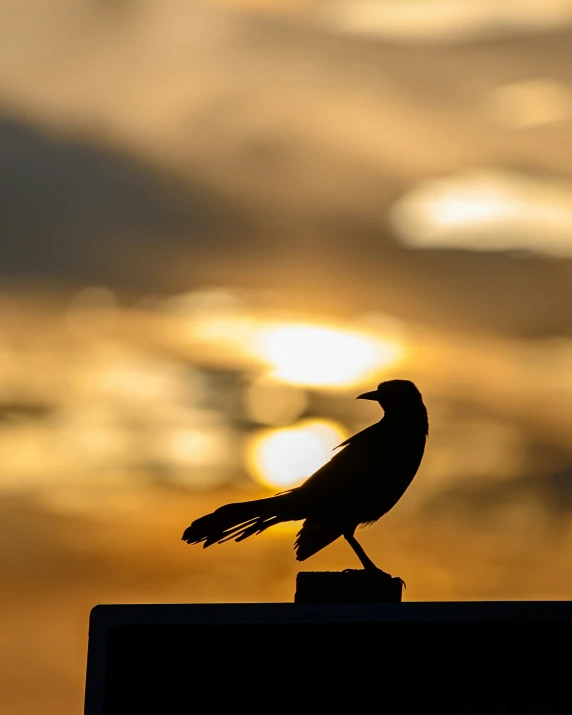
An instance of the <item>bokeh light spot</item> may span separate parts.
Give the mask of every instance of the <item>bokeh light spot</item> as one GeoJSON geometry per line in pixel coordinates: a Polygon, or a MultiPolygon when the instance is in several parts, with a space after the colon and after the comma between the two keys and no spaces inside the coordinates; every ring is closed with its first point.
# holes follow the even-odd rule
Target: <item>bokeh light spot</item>
{"type": "Polygon", "coordinates": [[[296,486],[322,466],[333,456],[333,449],[344,440],[345,434],[341,426],[330,420],[305,420],[292,427],[262,431],[253,435],[247,445],[246,461],[249,472],[261,484],[269,488],[291,487],[296,486]]]}

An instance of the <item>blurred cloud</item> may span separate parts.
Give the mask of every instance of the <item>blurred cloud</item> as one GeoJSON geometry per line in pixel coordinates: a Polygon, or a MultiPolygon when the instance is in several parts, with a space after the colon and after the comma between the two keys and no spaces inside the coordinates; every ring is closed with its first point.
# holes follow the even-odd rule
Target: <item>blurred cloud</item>
{"type": "Polygon", "coordinates": [[[245,409],[249,419],[260,424],[273,425],[287,425],[295,421],[304,411],[308,405],[307,395],[303,390],[294,386],[282,383],[274,378],[268,376],[264,376],[253,381],[244,391],[243,398],[245,409]]]}
{"type": "Polygon", "coordinates": [[[405,244],[415,248],[442,248],[447,247],[479,251],[520,251],[543,254],[554,257],[572,257],[572,182],[556,178],[528,176],[512,172],[485,169],[468,171],[457,176],[428,180],[413,188],[393,206],[389,217],[405,244]]]}
{"type": "Polygon", "coordinates": [[[472,482],[483,483],[490,480],[497,483],[518,478],[527,472],[527,446],[524,432],[509,420],[504,420],[472,416],[468,416],[461,420],[447,420],[446,432],[439,427],[439,420],[436,419],[437,428],[432,432],[431,441],[432,449],[428,451],[425,461],[424,470],[425,485],[419,489],[431,492],[443,490],[462,483],[466,485],[472,482]]]}
{"type": "Polygon", "coordinates": [[[90,287],[80,291],[71,299],[67,312],[67,322],[70,329],[80,334],[109,330],[116,326],[118,318],[117,299],[112,291],[104,287],[90,287]]]}
{"type": "Polygon", "coordinates": [[[403,354],[404,346],[383,339],[377,336],[355,331],[305,323],[264,327],[253,347],[271,367],[271,377],[296,385],[342,387],[356,385],[372,379],[396,364],[403,354]]]}
{"type": "MultiPolygon", "coordinates": [[[[187,179],[184,184],[176,177],[116,148],[104,147],[80,137],[71,138],[53,129],[0,116],[0,190],[4,229],[10,236],[10,250],[4,251],[1,270],[2,277],[18,276],[43,280],[51,283],[68,282],[70,286],[104,282],[126,290],[144,288],[147,283],[158,285],[157,264],[158,245],[163,263],[172,255],[179,255],[181,245],[190,243],[197,249],[207,246],[216,247],[228,241],[228,220],[232,216],[234,232],[242,221],[227,201],[212,190],[187,179]],[[137,270],[134,270],[134,251],[137,255],[137,270]]],[[[79,302],[90,299],[87,293],[79,302]]]]}
{"type": "Polygon", "coordinates": [[[366,315],[358,324],[328,317],[326,325],[320,315],[307,310],[308,319],[300,320],[295,312],[280,310],[279,305],[245,300],[246,292],[211,288],[193,292],[164,301],[161,308],[168,317],[166,337],[186,350],[201,350],[220,362],[241,360],[274,381],[302,387],[345,388],[362,384],[398,364],[406,350],[405,342],[400,339],[399,322],[381,314],[366,315]]]}
{"type": "Polygon", "coordinates": [[[505,35],[528,30],[546,30],[559,28],[572,21],[572,2],[568,0],[507,0],[502,3],[489,0],[410,0],[335,0],[323,5],[323,13],[333,26],[344,31],[365,35],[414,40],[463,42],[470,38],[505,35]]]}
{"type": "Polygon", "coordinates": [[[491,118],[515,129],[525,129],[557,123],[569,119],[572,114],[572,87],[564,82],[552,80],[548,78],[538,78],[505,84],[491,90],[485,99],[491,118]]]}
{"type": "Polygon", "coordinates": [[[148,464],[160,469],[164,480],[194,490],[210,490],[233,481],[237,469],[241,467],[236,455],[240,448],[240,440],[230,425],[219,413],[205,410],[188,411],[178,423],[163,422],[158,424],[148,435],[148,449],[146,453],[148,464]]]}

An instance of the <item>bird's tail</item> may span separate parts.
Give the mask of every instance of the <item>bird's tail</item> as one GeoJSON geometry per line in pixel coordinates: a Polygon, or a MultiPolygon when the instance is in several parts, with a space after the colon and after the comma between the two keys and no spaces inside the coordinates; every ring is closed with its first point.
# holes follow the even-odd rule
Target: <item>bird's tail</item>
{"type": "Polygon", "coordinates": [[[194,521],[184,532],[182,539],[190,544],[205,542],[203,549],[215,543],[222,543],[228,540],[242,541],[252,535],[260,533],[269,527],[284,521],[296,520],[298,518],[293,510],[294,504],[291,498],[293,491],[269,498],[238,503],[232,503],[221,507],[213,512],[194,521]]]}

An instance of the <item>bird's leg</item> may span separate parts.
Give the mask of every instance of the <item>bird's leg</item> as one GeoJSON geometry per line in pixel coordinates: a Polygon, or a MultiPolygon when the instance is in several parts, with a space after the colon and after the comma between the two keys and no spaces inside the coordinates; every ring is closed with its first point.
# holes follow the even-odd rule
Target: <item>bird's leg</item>
{"type": "Polygon", "coordinates": [[[363,566],[367,570],[374,570],[386,573],[379,569],[367,555],[364,550],[355,537],[353,532],[348,532],[343,535],[356,554],[363,566]]]}
{"type": "MultiPolygon", "coordinates": [[[[357,555],[365,570],[374,570],[391,578],[391,575],[383,571],[376,566],[367,555],[364,550],[355,537],[353,531],[344,534],[344,537],[357,555]]],[[[402,578],[397,577],[401,582],[405,589],[406,585],[402,578]]]]}

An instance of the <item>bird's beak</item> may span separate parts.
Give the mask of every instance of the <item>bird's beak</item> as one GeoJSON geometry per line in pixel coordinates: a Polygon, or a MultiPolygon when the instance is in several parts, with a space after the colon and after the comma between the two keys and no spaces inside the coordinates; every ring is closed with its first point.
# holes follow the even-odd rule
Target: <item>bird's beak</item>
{"type": "Polygon", "coordinates": [[[370,392],[364,393],[358,396],[356,399],[361,399],[377,401],[379,397],[379,395],[378,391],[372,391],[370,392]]]}

